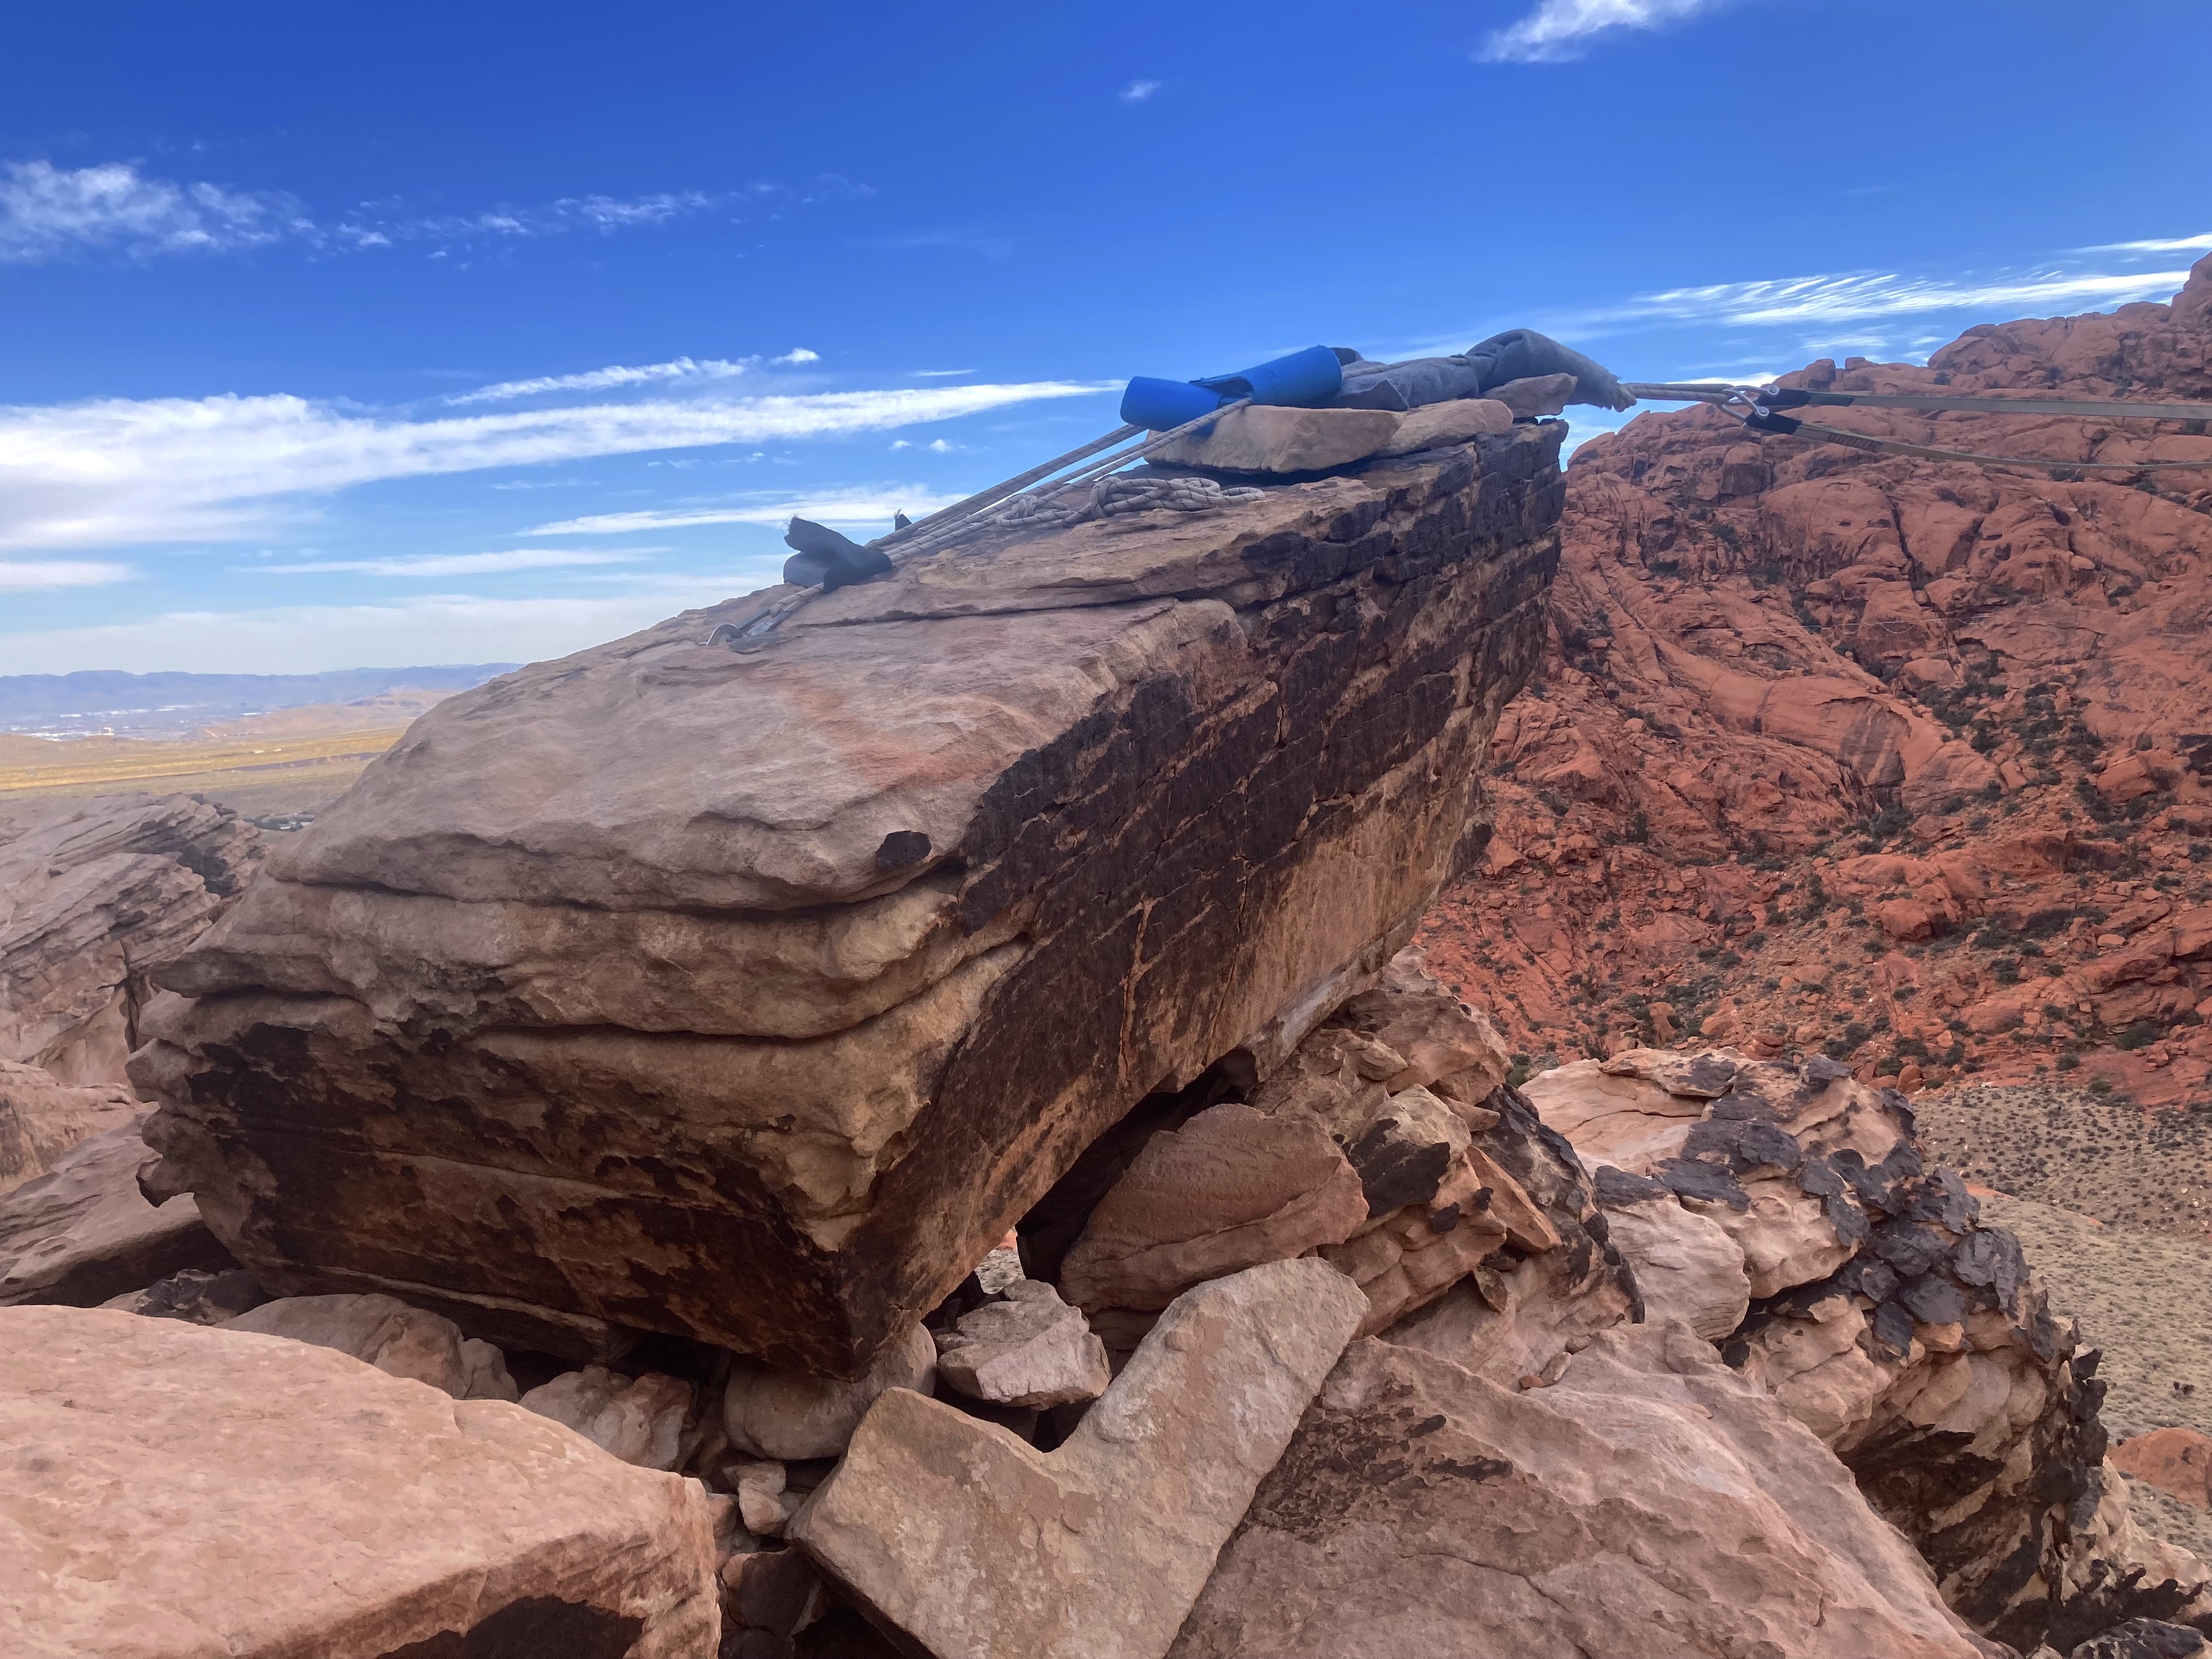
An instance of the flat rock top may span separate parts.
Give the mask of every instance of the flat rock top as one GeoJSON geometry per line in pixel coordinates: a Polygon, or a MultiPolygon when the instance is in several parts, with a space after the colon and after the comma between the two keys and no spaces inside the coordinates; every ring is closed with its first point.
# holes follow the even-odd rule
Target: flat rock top
{"type": "MultiPolygon", "coordinates": [[[[1354,543],[1436,489],[1472,483],[1466,452],[1452,449],[1271,489],[1264,498],[1203,515],[1156,510],[1047,533],[998,532],[966,548],[922,557],[883,580],[813,599],[757,652],[703,643],[720,623],[743,623],[792,590],[781,587],[682,616],[625,639],[504,677],[443,702],[370,769],[353,792],[276,860],[276,874],[295,880],[483,900],[543,900],[614,908],[791,908],[862,897],[899,886],[957,848],[982,793],[1018,757],[1067,730],[1119,691],[1196,653],[1234,664],[1244,648],[1233,613],[1335,574],[1297,565],[1301,550],[1354,543]]],[[[1549,444],[1553,435],[1530,428],[1486,444],[1549,444]]]]}
{"type": "MultiPolygon", "coordinates": [[[[702,1492],[678,1477],[630,1468],[560,1425],[501,1401],[460,1402],[320,1346],[113,1311],[40,1307],[0,1311],[0,1650],[14,1659],[143,1656],[379,1656],[476,1622],[519,1591],[602,1607],[662,1633],[681,1626],[711,1645],[711,1530],[702,1492]],[[629,1608],[611,1581],[625,1573],[637,1587],[629,1608]]],[[[681,1653],[655,1639],[636,1652],[681,1653]]]]}

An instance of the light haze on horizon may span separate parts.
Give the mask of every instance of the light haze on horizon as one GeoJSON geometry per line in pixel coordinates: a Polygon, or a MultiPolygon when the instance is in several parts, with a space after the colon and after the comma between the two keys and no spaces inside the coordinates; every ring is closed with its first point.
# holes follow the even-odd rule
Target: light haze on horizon
{"type": "MultiPolygon", "coordinates": [[[[1127,376],[1215,374],[1317,342],[1389,357],[1458,349],[1500,328],[1543,328],[1634,379],[1765,378],[1822,356],[1914,361],[1973,324],[2166,298],[2212,242],[2203,118],[2212,73],[2212,8],[2191,0],[2126,0],[2094,10],[2033,0],[1463,0],[1352,15],[1339,6],[1228,4],[1152,17],[1120,9],[663,6],[125,4],[92,3],[0,17],[0,674],[109,669],[279,673],[554,656],[777,580],[781,521],[797,511],[865,537],[1108,429],[1127,376]]],[[[1571,410],[1579,438],[1626,418],[1571,410]]]]}

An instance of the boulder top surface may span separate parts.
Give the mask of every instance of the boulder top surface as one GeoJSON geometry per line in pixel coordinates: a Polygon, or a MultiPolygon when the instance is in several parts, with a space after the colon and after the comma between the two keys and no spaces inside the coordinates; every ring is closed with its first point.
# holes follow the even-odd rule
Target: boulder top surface
{"type": "Polygon", "coordinates": [[[1080,720],[1101,698],[1176,648],[1234,627],[1236,613],[1334,580],[1375,556],[1366,544],[1441,490],[1465,487],[1471,465],[1518,478],[1553,462],[1560,428],[1530,427],[1459,447],[1372,462],[1355,472],[1280,484],[1258,500],[1206,514],[1144,512],[1054,531],[995,530],[962,547],[922,556],[885,579],[813,599],[757,650],[705,643],[720,623],[743,624],[794,590],[782,586],[678,617],[623,639],[509,674],[442,702],[272,865],[280,878],[317,884],[366,884],[470,901],[549,898],[617,908],[789,908],[852,901],[900,887],[956,852],[985,791],[1014,759],[1080,720]]]}

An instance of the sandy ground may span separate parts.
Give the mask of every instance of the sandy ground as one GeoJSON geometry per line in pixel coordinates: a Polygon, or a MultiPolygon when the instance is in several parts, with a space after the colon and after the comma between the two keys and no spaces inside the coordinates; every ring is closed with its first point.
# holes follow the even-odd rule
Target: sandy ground
{"type": "Polygon", "coordinates": [[[319,812],[348,790],[372,760],[396,743],[416,717],[451,694],[404,688],[355,702],[278,710],[204,728],[185,738],[91,738],[58,741],[17,734],[0,734],[0,794],[90,796],[131,793],[197,794],[229,807],[265,828],[289,829],[319,812]]]}
{"type": "MultiPolygon", "coordinates": [[[[2078,1320],[2085,1343],[2103,1352],[2099,1374],[2109,1385],[2102,1414],[2114,1443],[2159,1427],[2175,1426],[2212,1434],[2212,1245],[2134,1228],[2101,1225],[2087,1217],[2031,1200],[1998,1197],[1983,1200],[1984,1218],[2012,1229],[2048,1290],[2053,1314],[2078,1320]]],[[[2129,1480],[2136,1522],[2147,1530],[2212,1561],[2212,1516],[2137,1480],[2129,1480]]]]}
{"type": "Polygon", "coordinates": [[[1915,1096],[1922,1144],[1929,1158],[1954,1169],[1970,1182],[2089,1216],[2114,1228],[2130,1227],[2212,1243],[2212,1114],[2177,1109],[2149,1112],[2117,1096],[2101,1097],[2086,1089],[2030,1084],[2005,1086],[1960,1086],[1915,1096]]]}

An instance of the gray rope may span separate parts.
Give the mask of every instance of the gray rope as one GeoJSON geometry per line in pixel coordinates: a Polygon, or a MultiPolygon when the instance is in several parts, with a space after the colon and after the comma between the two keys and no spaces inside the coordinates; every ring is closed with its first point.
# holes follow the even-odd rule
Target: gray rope
{"type": "Polygon", "coordinates": [[[1624,383],[1623,389],[1639,399],[1726,404],[1740,394],[1747,394],[1772,410],[1814,405],[1838,407],[1858,405],[1904,410],[2168,420],[2212,419],[2212,404],[2136,402],[2118,400],[2037,398],[2009,396],[1848,393],[1681,383],[1624,383]]]}
{"type": "MultiPolygon", "coordinates": [[[[962,541],[988,525],[1017,523],[1045,516],[1036,509],[1019,506],[1024,501],[1048,501],[1071,488],[1096,482],[1251,403],[1249,398],[1236,399],[1177,427],[1083,466],[1065,478],[1039,486],[1035,481],[1143,428],[1125,426],[1073,452],[969,497],[869,545],[883,549],[896,568],[962,541]],[[987,520],[981,514],[995,505],[1002,509],[987,520]],[[1028,480],[1026,487],[1006,493],[1028,480]],[[1018,510],[1024,519],[1008,517],[1018,510]]],[[[720,623],[710,634],[706,643],[732,643],[766,636],[823,590],[817,586],[805,587],[780,600],[744,625],[720,623]]],[[[1263,491],[1241,489],[1233,494],[1216,487],[1221,499],[1181,510],[1196,510],[1259,496],[1263,491]]]]}

